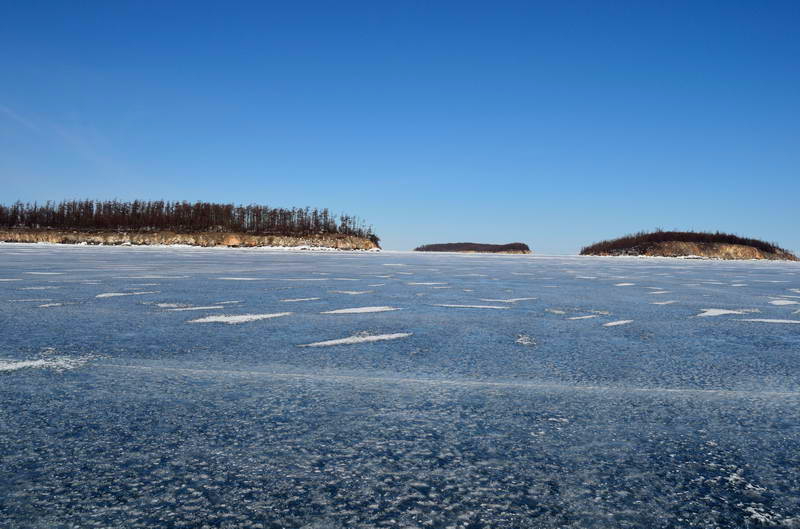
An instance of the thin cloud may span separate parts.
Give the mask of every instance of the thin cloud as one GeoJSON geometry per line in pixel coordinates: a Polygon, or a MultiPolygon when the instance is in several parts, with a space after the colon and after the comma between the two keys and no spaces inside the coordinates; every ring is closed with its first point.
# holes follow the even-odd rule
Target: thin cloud
{"type": "Polygon", "coordinates": [[[30,120],[20,115],[7,106],[0,105],[0,113],[19,125],[23,126],[25,128],[34,132],[40,132],[40,128],[34,123],[30,120]]]}

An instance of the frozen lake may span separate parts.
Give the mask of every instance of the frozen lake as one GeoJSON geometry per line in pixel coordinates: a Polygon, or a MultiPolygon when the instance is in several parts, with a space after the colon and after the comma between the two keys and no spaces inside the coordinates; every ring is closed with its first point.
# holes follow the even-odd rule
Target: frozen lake
{"type": "Polygon", "coordinates": [[[324,253],[192,248],[123,248],[0,244],[0,526],[7,528],[148,527],[357,528],[361,527],[436,528],[689,528],[800,527],[800,263],[618,258],[498,256],[392,253],[324,253]]]}

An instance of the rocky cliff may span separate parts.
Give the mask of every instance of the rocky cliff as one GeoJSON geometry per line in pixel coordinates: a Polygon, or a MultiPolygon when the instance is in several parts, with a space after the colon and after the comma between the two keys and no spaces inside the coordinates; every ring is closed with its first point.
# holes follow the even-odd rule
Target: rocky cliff
{"type": "Polygon", "coordinates": [[[226,246],[231,247],[296,247],[303,246],[349,250],[372,250],[379,249],[378,245],[366,238],[333,234],[304,236],[254,235],[238,233],[197,232],[181,233],[170,231],[136,232],[52,230],[6,229],[0,231],[0,242],[41,243],[109,245],[188,245],[204,247],[226,246]]]}

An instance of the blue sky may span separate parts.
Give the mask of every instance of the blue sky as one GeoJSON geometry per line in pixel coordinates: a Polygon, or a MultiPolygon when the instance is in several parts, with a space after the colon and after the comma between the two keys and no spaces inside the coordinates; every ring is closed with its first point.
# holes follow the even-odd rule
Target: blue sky
{"type": "Polygon", "coordinates": [[[538,253],[573,253],[593,241],[651,228],[721,230],[769,240],[800,252],[800,67],[800,2],[658,2],[617,0],[546,2],[2,2],[0,18],[0,202],[74,198],[202,200],[282,206],[316,206],[357,215],[372,223],[387,249],[405,249],[432,242],[526,242],[538,253]]]}

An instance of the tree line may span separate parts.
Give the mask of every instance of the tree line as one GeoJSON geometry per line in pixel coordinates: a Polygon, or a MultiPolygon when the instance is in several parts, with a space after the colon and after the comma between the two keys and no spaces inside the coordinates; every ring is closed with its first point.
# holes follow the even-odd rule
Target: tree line
{"type": "Polygon", "coordinates": [[[652,232],[644,231],[628,235],[615,239],[598,242],[585,247],[581,251],[581,255],[587,255],[609,253],[632,249],[646,250],[656,244],[664,242],[713,243],[733,244],[750,246],[765,252],[772,253],[789,252],[776,244],[752,238],[745,238],[735,235],[721,232],[673,231],[664,231],[659,228],[652,232]]]}
{"type": "Polygon", "coordinates": [[[487,244],[479,243],[461,242],[459,243],[443,243],[422,245],[414,249],[414,251],[425,252],[463,252],[467,251],[472,252],[509,252],[513,251],[520,252],[531,252],[527,244],[518,242],[506,244],[487,244]]]}
{"type": "Polygon", "coordinates": [[[355,216],[331,214],[328,209],[304,208],[273,208],[262,205],[238,205],[203,202],[131,201],[64,200],[59,202],[49,201],[42,204],[17,202],[9,206],[0,205],[0,227],[10,228],[137,231],[142,232],[164,230],[180,232],[203,231],[238,232],[259,235],[289,235],[304,236],[318,234],[338,234],[368,238],[377,244],[379,239],[364,221],[355,216]]]}

